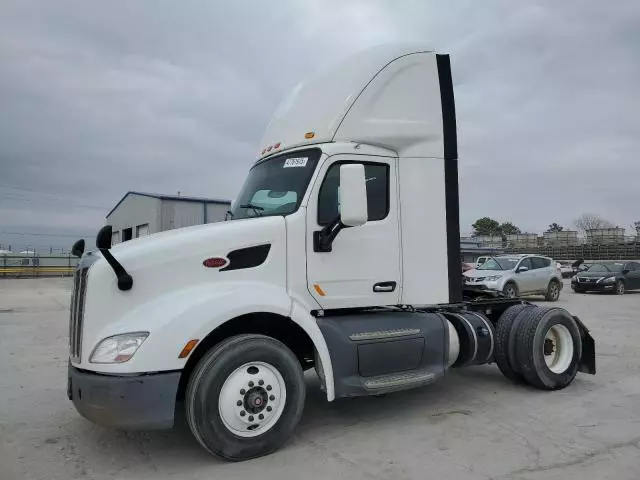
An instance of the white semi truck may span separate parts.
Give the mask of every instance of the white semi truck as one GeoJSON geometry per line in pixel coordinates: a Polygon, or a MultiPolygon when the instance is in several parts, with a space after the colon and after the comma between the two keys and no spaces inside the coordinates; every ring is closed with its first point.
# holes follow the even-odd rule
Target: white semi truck
{"type": "MultiPolygon", "coordinates": [[[[83,255],[76,272],[71,305],[68,395],[81,415],[96,423],[123,429],[171,428],[177,410],[183,407],[193,436],[210,453],[234,462],[274,452],[291,436],[301,416],[305,401],[304,371],[315,367],[328,402],[347,397],[377,395],[426,385],[444,377],[449,368],[494,363],[511,380],[554,391],[571,384],[578,371],[595,374],[595,346],[586,326],[562,308],[535,306],[517,299],[492,298],[491,292],[463,291],[460,254],[456,125],[449,57],[425,48],[401,45],[372,48],[299,86],[281,105],[266,130],[257,158],[231,210],[228,221],[164,232],[111,247],[111,227],[105,226],[95,239],[100,255],[83,255]]],[[[80,256],[85,248],[80,241],[73,250],[80,256]]]]}

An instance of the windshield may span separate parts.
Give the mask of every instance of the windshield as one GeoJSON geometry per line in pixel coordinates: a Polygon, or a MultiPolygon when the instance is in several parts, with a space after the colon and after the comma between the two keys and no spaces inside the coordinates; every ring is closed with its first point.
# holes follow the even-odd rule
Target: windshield
{"type": "Polygon", "coordinates": [[[231,219],[249,218],[259,216],[266,216],[289,215],[297,210],[322,152],[318,149],[305,150],[292,152],[271,158],[255,164],[250,171],[244,185],[234,203],[231,212],[231,219]]]}
{"type": "Polygon", "coordinates": [[[600,273],[613,272],[621,272],[623,268],[623,263],[608,263],[606,264],[594,264],[588,268],[588,272],[600,273]]]}
{"type": "Polygon", "coordinates": [[[516,265],[519,259],[506,258],[491,258],[476,269],[479,270],[512,270],[516,265]]]}

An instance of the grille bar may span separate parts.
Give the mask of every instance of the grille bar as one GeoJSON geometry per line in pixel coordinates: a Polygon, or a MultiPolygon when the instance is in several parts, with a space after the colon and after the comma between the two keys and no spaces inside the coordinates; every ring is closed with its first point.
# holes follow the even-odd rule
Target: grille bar
{"type": "Polygon", "coordinates": [[[84,268],[77,271],[74,276],[74,284],[70,308],[69,344],[70,357],[72,361],[79,362],[81,358],[82,323],[83,323],[84,305],[86,294],[86,284],[88,268],[84,268]]]}

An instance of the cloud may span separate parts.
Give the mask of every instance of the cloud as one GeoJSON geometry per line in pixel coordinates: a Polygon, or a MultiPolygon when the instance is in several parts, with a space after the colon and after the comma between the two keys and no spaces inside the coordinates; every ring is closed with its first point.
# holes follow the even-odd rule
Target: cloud
{"type": "Polygon", "coordinates": [[[539,231],[554,220],[567,226],[584,211],[595,211],[623,226],[638,218],[634,190],[640,183],[640,164],[634,159],[639,146],[640,74],[640,5],[634,1],[618,1],[614,7],[596,0],[555,2],[469,1],[351,1],[323,0],[272,2],[251,1],[219,3],[207,1],[88,2],[79,0],[14,0],[0,4],[0,106],[0,225],[45,231],[62,227],[75,231],[92,231],[104,222],[104,215],[128,189],[234,198],[257,152],[262,131],[279,102],[300,80],[322,67],[370,45],[392,41],[425,41],[452,55],[459,128],[461,187],[461,218],[464,232],[476,218],[487,215],[517,223],[522,229],[539,231]]]}

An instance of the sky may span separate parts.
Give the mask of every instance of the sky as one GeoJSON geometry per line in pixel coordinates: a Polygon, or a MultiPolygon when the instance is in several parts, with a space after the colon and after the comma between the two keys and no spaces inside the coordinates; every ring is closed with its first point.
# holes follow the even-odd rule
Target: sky
{"type": "Polygon", "coordinates": [[[173,0],[99,1],[77,0],[2,0],[0,8],[0,244],[35,244],[68,247],[77,235],[94,235],[115,203],[129,190],[234,199],[258,151],[262,133],[281,99],[305,77],[357,51],[380,43],[420,41],[451,55],[458,123],[461,223],[463,235],[477,218],[486,216],[514,223],[524,231],[542,232],[553,221],[569,228],[582,213],[595,213],[630,231],[630,223],[640,219],[640,28],[640,3],[636,0],[598,1],[594,0],[534,1],[323,0],[235,1],[173,0]]]}

